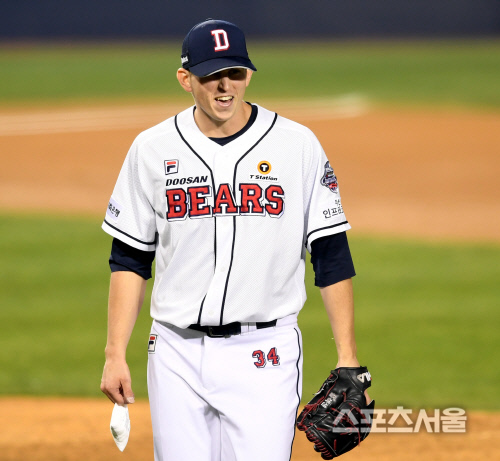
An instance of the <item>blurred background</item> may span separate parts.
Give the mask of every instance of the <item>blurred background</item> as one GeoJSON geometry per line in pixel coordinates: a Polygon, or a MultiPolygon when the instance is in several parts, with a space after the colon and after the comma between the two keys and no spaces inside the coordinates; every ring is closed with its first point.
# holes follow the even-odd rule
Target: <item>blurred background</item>
{"type": "Polygon", "coordinates": [[[255,0],[250,3],[215,0],[209,3],[196,0],[173,2],[163,0],[108,0],[104,2],[97,0],[47,0],[40,2],[29,0],[3,1],[3,13],[0,22],[0,36],[7,39],[73,38],[82,39],[106,38],[129,39],[164,39],[170,37],[182,38],[193,25],[209,17],[223,17],[242,26],[250,38],[302,38],[388,37],[492,36],[499,33],[500,7],[497,0],[421,0],[417,2],[402,2],[395,0],[385,0],[377,2],[366,0],[321,0],[306,2],[298,0],[274,1],[255,0]]]}
{"type": "MultiPolygon", "coordinates": [[[[379,407],[442,408],[457,406],[478,414],[500,410],[499,400],[493,398],[500,375],[493,362],[500,353],[498,330],[500,323],[500,55],[500,2],[496,0],[422,0],[418,2],[351,0],[227,2],[223,1],[95,0],[5,0],[0,17],[0,391],[4,406],[19,410],[23,396],[104,398],[99,390],[105,348],[110,239],[100,228],[105,209],[127,150],[138,133],[191,105],[193,100],[179,88],[175,75],[183,37],[193,25],[209,17],[233,21],[245,31],[250,55],[257,68],[246,98],[310,127],[319,138],[338,176],[346,215],[353,228],[348,234],[357,274],[354,280],[359,358],[374,376],[372,393],[379,407]]],[[[331,332],[309,264],[306,281],[308,300],[298,319],[304,336],[304,401],[309,400],[337,360],[331,332]]],[[[136,396],[146,400],[146,347],[150,324],[148,295],[129,346],[128,355],[136,396]]],[[[15,459],[40,445],[40,439],[19,446],[10,418],[5,412],[0,419],[0,460],[15,459]]],[[[493,437],[482,433],[485,449],[492,451],[493,437]]],[[[414,459],[407,449],[399,459],[414,459]]]]}

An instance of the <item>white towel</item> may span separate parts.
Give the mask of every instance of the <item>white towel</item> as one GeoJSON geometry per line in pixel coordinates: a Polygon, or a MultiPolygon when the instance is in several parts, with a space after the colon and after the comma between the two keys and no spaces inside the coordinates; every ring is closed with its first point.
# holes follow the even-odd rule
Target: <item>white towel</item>
{"type": "Polygon", "coordinates": [[[110,426],[111,433],[117,446],[119,450],[123,452],[128,442],[130,431],[130,420],[127,405],[121,406],[115,403],[111,417],[110,426]]]}

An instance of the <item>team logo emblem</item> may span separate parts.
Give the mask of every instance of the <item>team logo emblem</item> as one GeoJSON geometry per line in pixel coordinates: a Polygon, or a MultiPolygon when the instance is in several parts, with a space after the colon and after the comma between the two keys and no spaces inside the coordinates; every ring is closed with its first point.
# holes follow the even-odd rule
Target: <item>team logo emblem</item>
{"type": "Polygon", "coordinates": [[[261,161],[258,165],[258,167],[257,168],[260,173],[266,175],[270,173],[272,168],[270,162],[266,161],[261,161]]]}
{"type": "Polygon", "coordinates": [[[321,180],[321,184],[324,186],[329,188],[331,192],[336,193],[338,193],[338,184],[337,177],[335,176],[333,168],[332,169],[330,165],[328,160],[325,165],[325,172],[321,180]]]}
{"type": "Polygon", "coordinates": [[[166,160],[164,161],[165,169],[165,175],[173,174],[178,172],[179,161],[177,160],[166,160]]]}
{"type": "Polygon", "coordinates": [[[211,33],[214,37],[214,38],[216,45],[214,48],[214,51],[220,51],[229,49],[229,43],[227,33],[225,30],[221,29],[216,29],[218,30],[212,30],[211,33]]]}
{"type": "Polygon", "coordinates": [[[148,346],[148,353],[154,353],[156,344],[157,336],[156,334],[150,334],[148,346]]]}

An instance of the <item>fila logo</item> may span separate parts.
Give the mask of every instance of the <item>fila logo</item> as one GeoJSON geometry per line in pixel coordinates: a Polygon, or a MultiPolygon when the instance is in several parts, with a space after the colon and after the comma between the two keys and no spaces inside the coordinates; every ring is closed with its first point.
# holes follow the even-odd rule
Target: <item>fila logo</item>
{"type": "Polygon", "coordinates": [[[157,335],[155,334],[150,334],[148,345],[148,352],[151,353],[155,353],[156,342],[157,340],[157,335]]]}
{"type": "Polygon", "coordinates": [[[230,47],[229,43],[228,38],[226,31],[222,29],[218,29],[216,30],[212,30],[211,33],[214,37],[216,45],[214,48],[215,51],[219,51],[226,50],[230,47]],[[222,41],[221,39],[222,36],[222,41]]]}
{"type": "Polygon", "coordinates": [[[365,383],[365,377],[367,381],[371,381],[371,376],[369,372],[367,372],[357,375],[357,379],[362,383],[365,383]]]}
{"type": "Polygon", "coordinates": [[[179,161],[177,160],[166,160],[164,161],[165,169],[165,175],[173,174],[178,172],[179,161]]]}

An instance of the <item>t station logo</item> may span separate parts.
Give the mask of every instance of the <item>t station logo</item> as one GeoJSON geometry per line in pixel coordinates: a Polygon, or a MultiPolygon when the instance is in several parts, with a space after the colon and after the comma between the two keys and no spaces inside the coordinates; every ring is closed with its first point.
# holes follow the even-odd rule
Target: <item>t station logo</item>
{"type": "Polygon", "coordinates": [[[269,181],[273,182],[278,181],[278,177],[270,174],[272,170],[272,166],[270,162],[265,160],[259,162],[257,166],[257,170],[259,174],[250,174],[249,176],[251,180],[269,181]]]}
{"type": "Polygon", "coordinates": [[[269,174],[271,172],[272,168],[270,162],[265,161],[261,161],[258,165],[257,169],[258,169],[259,172],[265,175],[269,174]]]}

